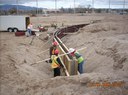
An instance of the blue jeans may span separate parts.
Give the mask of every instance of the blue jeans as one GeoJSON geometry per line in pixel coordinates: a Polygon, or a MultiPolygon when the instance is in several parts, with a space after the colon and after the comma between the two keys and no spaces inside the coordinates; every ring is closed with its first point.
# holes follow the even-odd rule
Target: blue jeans
{"type": "Polygon", "coordinates": [[[78,64],[78,70],[81,75],[83,72],[83,67],[84,61],[78,64]]]}
{"type": "Polygon", "coordinates": [[[27,31],[29,34],[29,35],[33,34],[31,32],[31,29],[27,29],[27,31]]]}

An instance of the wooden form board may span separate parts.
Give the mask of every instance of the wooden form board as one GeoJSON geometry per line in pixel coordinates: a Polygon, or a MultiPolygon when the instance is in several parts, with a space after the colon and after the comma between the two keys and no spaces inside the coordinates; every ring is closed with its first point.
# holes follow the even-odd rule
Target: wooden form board
{"type": "MultiPolygon", "coordinates": [[[[58,48],[60,52],[59,54],[64,54],[66,55],[64,55],[60,57],[62,61],[65,66],[67,71],[68,71],[69,75],[77,75],[78,67],[77,61],[73,58],[74,59],[70,59],[67,54],[64,53],[66,53],[62,48],[60,45],[56,48],[58,48]]],[[[68,47],[65,47],[65,44],[64,47],[66,48],[68,47]]],[[[61,44],[63,44],[62,41],[61,44]]],[[[55,40],[56,42],[56,39],[55,40]]],[[[68,51],[68,50],[67,49],[67,51],[68,51]]]]}

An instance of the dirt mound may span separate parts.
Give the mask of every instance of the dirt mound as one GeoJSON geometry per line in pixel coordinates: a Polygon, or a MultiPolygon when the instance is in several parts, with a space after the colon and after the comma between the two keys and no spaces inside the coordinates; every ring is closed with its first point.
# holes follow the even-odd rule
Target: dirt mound
{"type": "Polygon", "coordinates": [[[38,38],[41,37],[42,39],[46,36],[43,36],[35,37],[32,43],[33,44],[30,44],[34,36],[28,37],[25,36],[17,37],[13,34],[15,33],[6,33],[2,32],[0,33],[1,45],[0,50],[1,56],[0,54],[1,64],[1,94],[3,95],[7,95],[14,94],[12,95],[22,94],[23,89],[19,89],[25,86],[30,82],[31,83],[37,81],[38,81],[52,77],[52,75],[50,66],[51,65],[44,62],[36,64],[32,66],[30,65],[32,64],[48,57],[48,51],[47,54],[45,56],[41,56],[45,54],[43,54],[39,56],[37,55],[40,53],[48,47],[49,47],[49,45],[44,43],[47,41],[43,41],[38,38]],[[46,44],[45,45],[45,46],[42,45],[46,44]]]}
{"type": "MultiPolygon", "coordinates": [[[[63,40],[68,47],[71,47],[78,48],[86,46],[87,48],[87,50],[80,51],[87,60],[87,63],[89,60],[88,67],[90,64],[94,64],[90,66],[93,67],[93,72],[96,65],[97,63],[97,66],[101,65],[105,65],[109,64],[110,67],[110,64],[112,68],[117,69],[122,69],[125,63],[126,66],[128,61],[128,50],[127,52],[128,44],[127,34],[128,32],[127,27],[125,27],[127,23],[126,20],[127,19],[116,20],[113,16],[113,18],[111,17],[110,19],[106,20],[102,20],[99,22],[93,24],[93,23],[79,30],[79,32],[73,36],[69,35],[67,37],[63,38],[63,40]],[[75,39],[77,39],[77,41],[72,41],[75,39]],[[118,21],[119,22],[114,22],[114,21],[118,21]],[[72,44],[69,43],[73,42],[72,43],[72,44]],[[123,25],[124,27],[121,26],[123,25]],[[127,31],[124,31],[125,30],[127,31]]],[[[100,69],[103,73],[104,71],[103,69],[102,71],[102,66],[97,68],[99,70],[97,70],[99,73],[100,69]]],[[[109,69],[111,68],[109,67],[108,67],[109,69]]],[[[88,68],[90,69],[89,66],[88,68]]]]}
{"type": "Polygon", "coordinates": [[[116,30],[117,29],[116,26],[118,25],[111,23],[93,23],[95,24],[91,24],[86,27],[85,27],[81,30],[85,30],[83,31],[94,33],[104,31],[112,30],[116,30]],[[110,25],[111,25],[111,26],[110,27],[110,25]]]}
{"type": "Polygon", "coordinates": [[[118,17],[116,18],[112,16],[113,17],[107,18],[102,19],[104,20],[100,20],[96,21],[98,20],[91,21],[93,22],[89,25],[81,29],[80,31],[89,32],[93,33],[107,31],[105,32],[110,31],[116,31],[118,33],[128,33],[127,29],[128,31],[127,23],[128,25],[128,21],[127,17],[123,17],[122,19],[122,17],[118,17]],[[117,19],[118,18],[120,19],[117,19]]]}
{"type": "MultiPolygon", "coordinates": [[[[96,74],[100,73],[104,74],[104,76],[100,76],[100,78],[104,78],[108,75],[112,75],[109,77],[117,79],[120,77],[121,80],[123,80],[127,81],[128,75],[127,76],[128,70],[127,72],[128,66],[128,44],[128,37],[127,39],[128,33],[128,27],[126,27],[127,21],[127,19],[125,18],[120,18],[120,21],[118,18],[112,17],[109,20],[108,17],[106,21],[106,19],[102,20],[99,22],[93,23],[89,25],[84,27],[85,28],[80,29],[78,33],[73,35],[69,35],[64,38],[63,37],[63,41],[68,47],[72,47],[78,49],[83,47],[87,47],[87,49],[85,50],[79,51],[83,56],[86,60],[86,62],[84,65],[85,70],[84,68],[85,73],[89,73],[90,74],[93,72],[98,73],[96,74]],[[73,41],[76,40],[78,41],[73,41]]],[[[109,92],[107,93],[112,93],[110,94],[114,95],[114,93],[110,92],[113,90],[108,89],[109,92]]],[[[117,93],[115,91],[115,95],[119,93],[117,93]]],[[[105,93],[104,91],[104,95],[106,95],[105,93]]],[[[96,79],[96,78],[97,77],[93,78],[96,79]]],[[[126,92],[125,90],[124,92],[126,92]]],[[[122,93],[121,95],[123,95],[122,93]]]]}

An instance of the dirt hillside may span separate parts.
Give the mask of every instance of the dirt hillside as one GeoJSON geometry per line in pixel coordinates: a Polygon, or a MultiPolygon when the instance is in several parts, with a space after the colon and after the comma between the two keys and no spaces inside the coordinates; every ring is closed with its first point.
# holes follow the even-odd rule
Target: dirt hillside
{"type": "MultiPolygon", "coordinates": [[[[128,22],[128,16],[118,15],[100,15],[99,14],[92,16],[88,15],[71,17],[62,15],[57,17],[57,19],[54,17],[42,17],[38,20],[40,24],[45,25],[49,25],[55,21],[55,18],[59,22],[64,22],[66,25],[84,23],[91,23],[91,24],[80,29],[76,34],[70,35],[70,34],[61,39],[69,49],[71,47],[78,49],[84,47],[88,48],[80,52],[86,60],[86,62],[84,65],[84,74],[80,75],[72,76],[68,77],[64,76],[53,78],[53,74],[49,63],[43,62],[36,64],[30,65],[34,63],[42,60],[49,57],[49,52],[47,51],[43,54],[39,54],[43,51],[47,50],[51,44],[51,43],[44,40],[46,36],[46,32],[40,32],[41,36],[35,37],[32,44],[30,44],[32,39],[35,36],[27,37],[25,36],[17,37],[12,33],[4,32],[0,32],[0,77],[1,75],[0,84],[0,94],[3,95],[127,95],[128,91],[128,26],[127,28],[128,22]],[[73,19],[73,17],[78,19],[73,19]]],[[[37,26],[37,18],[32,17],[31,22],[37,26]]]]}

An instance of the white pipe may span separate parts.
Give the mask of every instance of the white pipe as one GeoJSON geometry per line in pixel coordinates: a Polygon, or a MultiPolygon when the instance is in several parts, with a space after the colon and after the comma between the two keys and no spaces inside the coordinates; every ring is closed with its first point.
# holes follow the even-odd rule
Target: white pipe
{"type": "MultiPolygon", "coordinates": [[[[34,63],[35,64],[36,63],[40,63],[51,59],[52,58],[48,58],[34,63]]],[[[84,47],[84,48],[77,49],[77,51],[80,51],[87,48],[88,47],[84,47]]],[[[57,57],[59,57],[63,56],[67,54],[71,54],[69,53],[64,53],[66,54],[62,54],[57,57]]],[[[32,63],[31,65],[33,65],[32,63]]]]}
{"type": "Polygon", "coordinates": [[[39,55],[43,53],[44,53],[50,49],[47,49],[38,54],[36,55],[39,55]]]}

